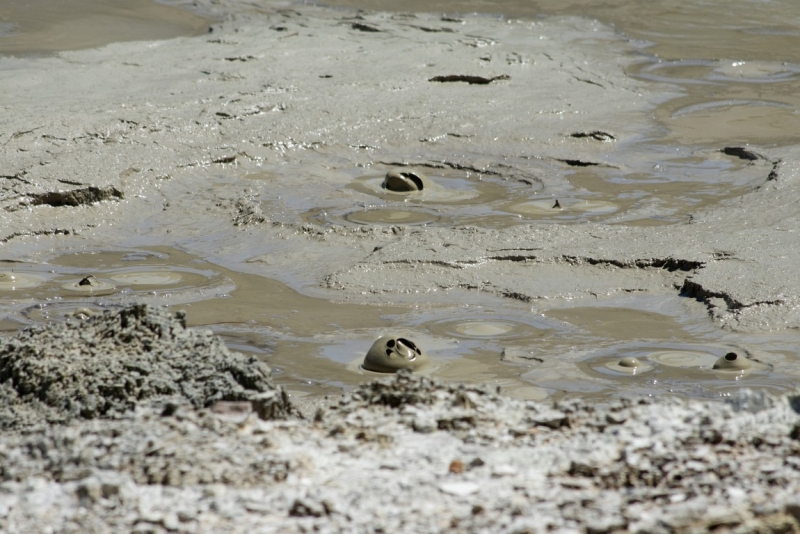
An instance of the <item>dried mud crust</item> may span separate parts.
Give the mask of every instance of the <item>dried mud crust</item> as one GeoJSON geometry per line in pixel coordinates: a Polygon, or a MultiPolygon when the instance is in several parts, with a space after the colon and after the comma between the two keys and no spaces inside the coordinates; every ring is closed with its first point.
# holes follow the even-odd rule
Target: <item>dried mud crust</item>
{"type": "Polygon", "coordinates": [[[59,531],[241,532],[540,532],[562,530],[590,532],[800,532],[800,422],[798,397],[772,397],[745,391],[723,402],[702,402],[668,398],[620,400],[607,404],[574,399],[553,404],[510,399],[487,387],[449,384],[403,372],[385,380],[364,384],[317,413],[315,420],[265,420],[253,413],[235,413],[183,406],[167,414],[143,407],[114,420],[82,420],[1,434],[0,530],[41,532],[46,526],[59,531]]]}
{"type": "Polygon", "coordinates": [[[190,404],[195,407],[204,407],[220,400],[233,401],[248,400],[268,392],[277,392],[274,415],[286,415],[290,410],[287,398],[271,381],[269,366],[255,358],[229,351],[220,340],[209,331],[187,329],[183,312],[174,313],[144,305],[135,305],[81,320],[24,329],[15,338],[5,339],[0,346],[0,428],[20,427],[41,422],[63,422],[75,417],[88,418],[105,417],[134,409],[138,405],[148,402],[190,404]]]}

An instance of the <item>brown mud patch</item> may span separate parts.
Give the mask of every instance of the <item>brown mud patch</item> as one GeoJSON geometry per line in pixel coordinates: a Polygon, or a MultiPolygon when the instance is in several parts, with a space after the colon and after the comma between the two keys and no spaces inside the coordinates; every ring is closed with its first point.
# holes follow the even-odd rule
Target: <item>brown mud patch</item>
{"type": "Polygon", "coordinates": [[[186,10],[148,0],[81,0],[66,2],[47,0],[27,0],[23,2],[5,2],[0,8],[0,55],[20,55],[43,54],[103,46],[110,43],[122,41],[140,41],[166,39],[182,36],[199,35],[206,32],[210,21],[186,10]]]}

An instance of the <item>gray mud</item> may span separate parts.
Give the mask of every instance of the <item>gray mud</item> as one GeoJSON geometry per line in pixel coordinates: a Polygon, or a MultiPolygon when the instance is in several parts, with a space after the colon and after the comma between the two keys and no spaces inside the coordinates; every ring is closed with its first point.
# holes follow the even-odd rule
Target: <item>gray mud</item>
{"type": "Polygon", "coordinates": [[[171,245],[238,271],[273,277],[319,297],[362,302],[401,301],[419,293],[461,304],[477,291],[555,306],[630,292],[689,296],[704,304],[718,326],[746,332],[800,327],[797,278],[784,276],[796,262],[795,201],[797,194],[796,147],[746,147],[734,141],[708,146],[675,146],[651,118],[657,103],[676,94],[674,86],[639,81],[625,75],[637,51],[627,40],[597,22],[571,18],[543,22],[352,12],[308,8],[246,13],[216,25],[209,36],[154,44],[127,43],[33,60],[3,59],[3,165],[0,198],[4,258],[44,260],[79,246],[171,245]],[[361,185],[395,167],[419,169],[453,195],[404,198],[365,192],[361,185]],[[431,82],[437,75],[494,78],[489,84],[431,82]],[[522,284],[509,291],[503,273],[518,270],[522,284]],[[539,209],[559,202],[563,210],[539,209]]]}
{"type": "Polygon", "coordinates": [[[596,20],[569,17],[535,20],[372,12],[221,0],[190,3],[218,21],[206,35],[154,42],[129,42],[35,58],[0,58],[0,375],[3,406],[1,524],[5,531],[372,531],[799,532],[797,378],[800,359],[800,296],[798,218],[800,171],[796,138],[781,131],[796,122],[796,65],[704,59],[702,64],[648,57],[641,43],[596,20]],[[384,335],[413,339],[432,361],[418,376],[399,375],[382,383],[357,365],[376,338],[384,335]],[[431,186],[407,194],[383,190],[380,182],[391,168],[426,174],[431,186]],[[712,364],[731,351],[753,363],[748,373],[720,374],[712,364]],[[737,78],[720,93],[679,86],[689,71],[705,84],[737,78]],[[621,358],[637,358],[641,373],[615,372],[621,358]],[[228,350],[216,335],[187,329],[186,325],[210,327],[241,355],[228,350]],[[185,317],[156,309],[151,304],[185,308],[185,317]],[[756,87],[788,96],[768,100],[756,87]]]}

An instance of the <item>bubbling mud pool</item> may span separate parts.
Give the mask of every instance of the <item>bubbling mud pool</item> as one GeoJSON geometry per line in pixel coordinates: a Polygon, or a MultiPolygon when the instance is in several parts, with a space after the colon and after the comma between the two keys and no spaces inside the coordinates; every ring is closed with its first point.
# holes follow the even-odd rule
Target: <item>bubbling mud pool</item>
{"type": "MultiPolygon", "coordinates": [[[[683,223],[696,211],[737,197],[760,186],[767,181],[774,164],[766,158],[749,159],[749,153],[738,147],[722,147],[713,150],[677,148],[659,144],[636,145],[636,153],[623,163],[603,163],[578,160],[554,161],[520,161],[504,167],[469,170],[429,168],[424,164],[407,166],[417,172],[424,171],[430,186],[420,191],[396,192],[383,188],[384,174],[392,170],[391,166],[376,165],[366,169],[339,169],[327,172],[336,176],[336,186],[328,189],[320,187],[314,198],[316,206],[308,207],[309,200],[281,188],[279,177],[282,171],[278,168],[247,174],[248,182],[253,184],[254,198],[264,205],[280,205],[280,210],[309,223],[326,227],[364,225],[438,226],[445,227],[467,225],[489,228],[504,228],[520,224],[539,223],[574,224],[589,222],[648,226],[683,223]]],[[[625,161],[626,148],[618,158],[625,161]]]]}
{"type": "Polygon", "coordinates": [[[333,394],[383,374],[363,368],[364,357],[380,336],[392,336],[424,351],[430,359],[417,372],[447,380],[488,383],[517,398],[538,399],[574,394],[604,398],[637,393],[652,395],[670,394],[709,398],[729,395],[738,388],[749,387],[779,392],[793,388],[797,380],[798,340],[795,334],[759,336],[724,333],[713,327],[696,304],[677,296],[626,298],[600,306],[557,306],[550,308],[501,302],[476,305],[382,306],[337,303],[304,296],[278,282],[260,276],[239,273],[167,247],[102,250],[61,251],[42,261],[3,263],[0,296],[4,316],[0,318],[0,329],[10,332],[22,326],[58,321],[79,321],[83,317],[135,301],[186,309],[190,325],[211,327],[232,349],[257,355],[272,366],[276,380],[296,396],[333,394]],[[717,361],[733,353],[753,365],[743,370],[713,369],[717,361]],[[101,292],[75,291],[71,286],[90,276],[106,284],[101,292]],[[635,372],[627,365],[635,361],[635,372]]]}
{"type": "MultiPolygon", "coordinates": [[[[61,251],[39,263],[19,262],[0,265],[0,329],[11,331],[27,324],[74,319],[135,300],[187,309],[191,325],[208,325],[235,349],[258,354],[274,368],[277,380],[296,395],[332,393],[379,375],[359,365],[375,339],[388,333],[412,340],[430,355],[431,363],[418,371],[449,380],[491,383],[520,398],[542,398],[573,394],[605,397],[634,393],[718,397],[745,386],[778,391],[794,387],[799,343],[794,333],[765,336],[733,334],[716,330],[697,303],[671,294],[604,301],[602,306],[539,302],[534,305],[488,298],[479,305],[422,303],[419,307],[342,304],[304,296],[269,278],[238,272],[170,248],[117,250],[100,248],[89,251],[61,251]],[[756,363],[749,372],[724,374],[713,369],[714,362],[732,352],[756,363]]],[[[775,163],[746,143],[795,143],[798,75],[795,58],[743,57],[747,47],[725,47],[723,40],[715,44],[719,59],[696,57],[673,41],[642,48],[642,60],[628,71],[639,79],[681,87],[686,93],[662,104],[655,113],[661,127],[627,139],[610,130],[554,132],[554,143],[563,147],[563,157],[543,157],[534,153],[511,154],[497,162],[465,167],[445,141],[425,140],[425,159],[415,154],[395,161],[370,161],[357,165],[331,148],[306,151],[306,160],[292,169],[266,163],[247,176],[257,202],[318,227],[392,227],[472,225],[497,229],[527,223],[661,225],[680,223],[700,209],[735,198],[767,181],[775,163]],[[421,192],[391,193],[380,186],[386,172],[399,164],[429,176],[432,185],[421,192]],[[325,174],[312,195],[300,195],[286,175],[312,171],[325,174]],[[613,156],[602,148],[614,145],[613,156]]],[[[648,24],[638,37],[658,39],[659,32],[648,24]]],[[[719,33],[743,34],[735,25],[719,24],[719,33]]],[[[468,155],[490,160],[477,142],[468,155]]],[[[569,2],[564,9],[585,9],[583,2],[569,2]]],[[[771,35],[766,26],[747,35],[771,35]]],[[[663,2],[648,8],[669,10],[663,2]]],[[[687,23],[683,12],[676,26],[687,23]]],[[[728,16],[714,9],[715,18],[728,16]]]]}

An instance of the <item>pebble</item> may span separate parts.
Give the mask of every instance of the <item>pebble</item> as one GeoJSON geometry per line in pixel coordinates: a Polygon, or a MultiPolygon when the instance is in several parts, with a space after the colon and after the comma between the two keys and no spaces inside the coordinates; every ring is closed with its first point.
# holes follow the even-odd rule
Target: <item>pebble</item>
{"type": "Polygon", "coordinates": [[[439,485],[439,489],[443,492],[451,495],[460,496],[467,496],[476,493],[481,488],[478,484],[471,482],[462,482],[446,482],[439,485]]]}

